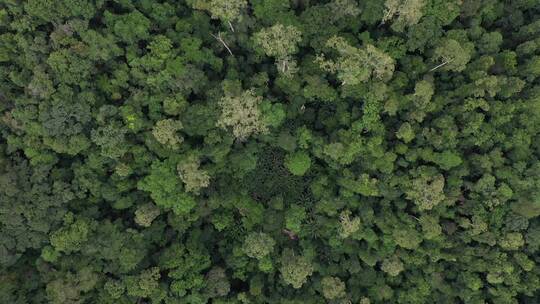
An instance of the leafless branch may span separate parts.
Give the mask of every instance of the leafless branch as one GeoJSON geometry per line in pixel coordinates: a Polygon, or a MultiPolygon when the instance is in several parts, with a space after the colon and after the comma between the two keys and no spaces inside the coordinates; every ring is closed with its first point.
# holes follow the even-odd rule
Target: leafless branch
{"type": "Polygon", "coordinates": [[[213,34],[211,34],[214,38],[224,45],[224,46],[228,51],[230,54],[231,55],[233,56],[233,54],[229,47],[228,46],[222,38],[221,35],[221,33],[218,33],[217,36],[213,34]]]}
{"type": "Polygon", "coordinates": [[[430,72],[434,71],[439,68],[453,61],[453,59],[451,60],[449,60],[442,63],[429,70],[430,72]]]}

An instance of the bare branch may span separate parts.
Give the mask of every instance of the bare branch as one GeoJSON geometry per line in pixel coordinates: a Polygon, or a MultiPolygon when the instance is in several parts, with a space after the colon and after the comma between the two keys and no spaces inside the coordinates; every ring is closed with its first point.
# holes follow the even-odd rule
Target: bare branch
{"type": "Polygon", "coordinates": [[[449,60],[442,63],[429,70],[429,72],[435,71],[437,69],[444,66],[445,65],[453,61],[454,59],[450,60],[449,60]]]}
{"type": "Polygon", "coordinates": [[[233,54],[229,47],[228,46],[222,38],[221,36],[221,32],[220,34],[219,32],[217,36],[213,34],[211,34],[214,38],[224,45],[224,46],[228,51],[230,54],[231,55],[233,56],[233,54]]]}
{"type": "Polygon", "coordinates": [[[229,21],[228,20],[228,24],[232,32],[235,32],[234,28],[231,22],[229,21]]]}

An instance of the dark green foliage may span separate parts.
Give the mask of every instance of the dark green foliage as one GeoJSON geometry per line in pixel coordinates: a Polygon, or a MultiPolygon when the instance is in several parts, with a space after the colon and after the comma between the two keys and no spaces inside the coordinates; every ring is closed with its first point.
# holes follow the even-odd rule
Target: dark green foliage
{"type": "Polygon", "coordinates": [[[134,304],[249,304],[494,303],[540,303],[540,2],[533,0],[182,0],[6,0],[0,2],[0,302],[19,304],[134,304]]]}

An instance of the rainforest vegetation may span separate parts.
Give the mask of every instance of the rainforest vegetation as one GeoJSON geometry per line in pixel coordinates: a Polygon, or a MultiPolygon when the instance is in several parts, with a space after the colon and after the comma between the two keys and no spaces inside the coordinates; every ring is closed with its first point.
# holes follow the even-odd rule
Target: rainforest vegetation
{"type": "Polygon", "coordinates": [[[13,304],[205,304],[374,304],[378,303],[497,304],[540,304],[540,1],[527,0],[0,0],[0,303],[13,304]]]}

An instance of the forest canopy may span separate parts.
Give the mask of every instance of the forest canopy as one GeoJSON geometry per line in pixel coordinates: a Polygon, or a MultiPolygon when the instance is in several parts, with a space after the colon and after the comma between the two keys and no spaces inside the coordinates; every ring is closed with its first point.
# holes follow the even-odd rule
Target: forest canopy
{"type": "Polygon", "coordinates": [[[0,1],[0,302],[14,304],[151,304],[369,304],[384,303],[413,304],[539,304],[540,298],[540,3],[536,0],[5,0],[0,1]]]}

